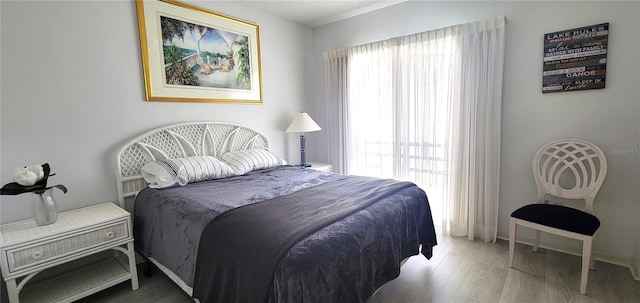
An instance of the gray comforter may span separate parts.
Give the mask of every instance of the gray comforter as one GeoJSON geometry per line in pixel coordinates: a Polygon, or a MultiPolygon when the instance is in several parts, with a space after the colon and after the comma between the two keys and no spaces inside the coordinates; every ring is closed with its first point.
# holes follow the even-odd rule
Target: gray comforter
{"type": "MultiPolygon", "coordinates": [[[[408,256],[417,254],[419,242],[423,244],[423,253],[430,258],[431,247],[437,243],[426,196],[422,190],[414,186],[401,190],[396,194],[381,201],[309,236],[293,246],[283,258],[275,273],[269,301],[278,302],[364,302],[379,286],[399,275],[399,261],[408,256]]],[[[293,167],[281,167],[252,172],[247,175],[225,179],[190,184],[186,186],[160,190],[146,188],[138,195],[135,208],[134,232],[137,249],[146,256],[154,258],[192,287],[200,235],[209,221],[216,216],[230,209],[285,195],[315,185],[345,178],[346,176],[293,167]]]]}

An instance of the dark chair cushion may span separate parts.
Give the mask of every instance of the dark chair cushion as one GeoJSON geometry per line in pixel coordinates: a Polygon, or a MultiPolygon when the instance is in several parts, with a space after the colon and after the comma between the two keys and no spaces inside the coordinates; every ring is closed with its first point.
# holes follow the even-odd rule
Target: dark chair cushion
{"type": "Polygon", "coordinates": [[[531,204],[522,207],[513,212],[510,217],[512,217],[564,230],[591,236],[596,232],[600,225],[599,219],[591,214],[572,208],[558,205],[548,204],[531,204]]]}

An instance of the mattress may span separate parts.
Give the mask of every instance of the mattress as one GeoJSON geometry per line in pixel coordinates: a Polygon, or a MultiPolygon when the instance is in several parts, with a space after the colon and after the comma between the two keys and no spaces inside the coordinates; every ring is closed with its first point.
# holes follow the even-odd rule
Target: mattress
{"type": "MultiPolygon", "coordinates": [[[[278,302],[365,302],[376,289],[399,274],[400,260],[419,253],[420,244],[424,255],[430,257],[431,247],[437,244],[426,193],[414,185],[403,190],[318,231],[305,238],[295,245],[285,254],[275,272],[269,297],[264,301],[278,302]]],[[[144,189],[137,195],[134,214],[134,233],[136,249],[146,257],[152,260],[188,293],[192,293],[200,237],[206,225],[214,218],[232,209],[291,194],[317,185],[349,178],[348,176],[288,166],[254,171],[242,176],[195,183],[186,186],[163,189],[144,189]]]]}

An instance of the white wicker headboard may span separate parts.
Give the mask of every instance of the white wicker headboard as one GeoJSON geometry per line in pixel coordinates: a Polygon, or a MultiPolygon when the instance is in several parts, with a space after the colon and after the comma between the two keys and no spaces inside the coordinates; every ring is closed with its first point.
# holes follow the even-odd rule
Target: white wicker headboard
{"type": "Polygon", "coordinates": [[[136,137],[121,147],[117,154],[116,165],[119,205],[125,209],[132,210],[132,208],[126,207],[125,198],[134,196],[148,185],[141,175],[140,168],[147,163],[157,160],[191,156],[200,156],[205,155],[218,156],[230,151],[244,150],[254,148],[269,148],[269,141],[265,136],[252,129],[236,124],[224,122],[188,122],[164,126],[153,129],[136,137]]]}

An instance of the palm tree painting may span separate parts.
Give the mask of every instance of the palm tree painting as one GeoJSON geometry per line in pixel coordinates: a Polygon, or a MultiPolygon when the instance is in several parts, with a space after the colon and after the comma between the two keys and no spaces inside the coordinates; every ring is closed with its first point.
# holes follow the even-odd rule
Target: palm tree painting
{"type": "Polygon", "coordinates": [[[163,52],[165,84],[170,85],[182,85],[245,90],[251,90],[251,66],[249,44],[249,37],[244,35],[160,15],[160,23],[163,52]]]}

